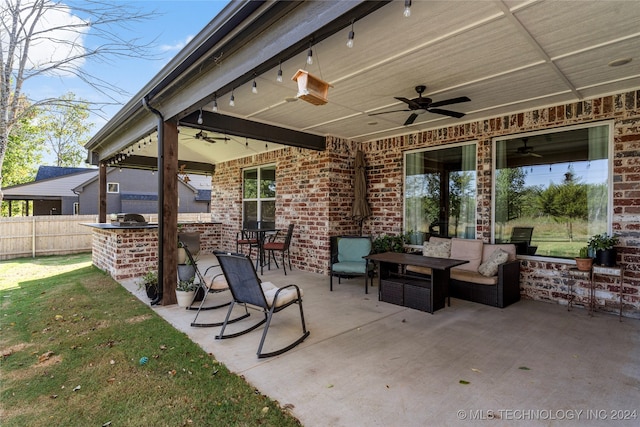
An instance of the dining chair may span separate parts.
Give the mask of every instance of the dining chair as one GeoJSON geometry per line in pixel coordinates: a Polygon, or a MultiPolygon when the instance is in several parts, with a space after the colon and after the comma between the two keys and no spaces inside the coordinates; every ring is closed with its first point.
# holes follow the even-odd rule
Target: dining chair
{"type": "Polygon", "coordinates": [[[292,238],[293,231],[295,226],[293,223],[288,226],[287,233],[283,241],[277,241],[278,237],[278,232],[274,235],[271,241],[264,243],[263,247],[264,251],[268,252],[268,267],[270,270],[270,263],[272,255],[275,263],[277,268],[279,268],[278,264],[276,259],[275,252],[281,252],[282,256],[282,263],[284,272],[286,276],[285,253],[288,260],[290,270],[292,270],[291,262],[290,257],[290,246],[292,238]]]}

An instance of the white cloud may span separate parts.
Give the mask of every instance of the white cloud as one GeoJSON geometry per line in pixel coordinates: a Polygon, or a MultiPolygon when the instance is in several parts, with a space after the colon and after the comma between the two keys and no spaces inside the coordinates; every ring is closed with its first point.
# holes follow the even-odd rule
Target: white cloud
{"type": "Polygon", "coordinates": [[[193,38],[193,35],[188,35],[185,40],[172,45],[165,44],[160,46],[160,51],[165,52],[178,51],[185,47],[193,38]]]}
{"type": "MultiPolygon", "coordinates": [[[[83,55],[85,51],[84,44],[86,35],[90,28],[89,26],[70,29],[70,26],[85,23],[82,19],[72,14],[70,8],[63,4],[54,5],[51,1],[47,1],[43,14],[35,24],[34,29],[38,36],[32,38],[28,53],[27,67],[33,72],[53,67],[47,74],[62,76],[69,75],[70,68],[80,68],[85,62],[84,58],[79,58],[70,63],[60,66],[65,59],[83,55]]],[[[22,25],[28,29],[33,23],[32,18],[27,18],[30,10],[26,10],[21,17],[22,20],[31,19],[22,25]]],[[[33,0],[22,4],[24,10],[26,6],[33,4],[33,0]]],[[[8,41],[5,35],[2,39],[4,47],[8,41]]],[[[10,16],[3,15],[3,20],[11,19],[10,16]]],[[[19,49],[18,55],[22,55],[22,49],[19,49]]]]}

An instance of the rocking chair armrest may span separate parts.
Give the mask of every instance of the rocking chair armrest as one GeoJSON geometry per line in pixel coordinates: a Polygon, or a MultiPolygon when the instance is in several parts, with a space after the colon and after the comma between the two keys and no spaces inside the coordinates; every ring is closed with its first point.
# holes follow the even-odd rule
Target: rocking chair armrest
{"type": "Polygon", "coordinates": [[[213,265],[209,267],[204,271],[203,276],[206,276],[210,269],[211,270],[213,268],[220,267],[220,266],[218,263],[217,265],[213,265]]]}
{"type": "Polygon", "coordinates": [[[276,292],[274,296],[274,304],[277,299],[280,292],[284,290],[292,287],[295,288],[298,298],[299,299],[301,299],[302,295],[301,297],[300,289],[297,285],[293,284],[290,284],[279,288],[276,292]]]}

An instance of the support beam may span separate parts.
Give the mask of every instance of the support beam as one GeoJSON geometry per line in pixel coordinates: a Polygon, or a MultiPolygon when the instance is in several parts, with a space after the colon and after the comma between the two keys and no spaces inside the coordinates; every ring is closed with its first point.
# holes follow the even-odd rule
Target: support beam
{"type": "Polygon", "coordinates": [[[106,223],[107,199],[107,167],[104,163],[100,163],[99,168],[99,187],[98,208],[99,216],[98,223],[106,223]]]}
{"type": "Polygon", "coordinates": [[[214,132],[260,140],[285,145],[321,151],[324,151],[326,147],[326,138],[322,136],[257,122],[240,118],[207,111],[202,111],[203,125],[196,124],[200,112],[198,111],[180,120],[181,126],[187,126],[204,130],[214,132]]]}
{"type": "Polygon", "coordinates": [[[161,240],[160,245],[161,249],[160,253],[161,259],[158,264],[162,270],[163,284],[163,294],[162,305],[169,305],[177,303],[175,291],[177,282],[177,237],[178,201],[178,131],[176,122],[167,121],[163,123],[162,140],[159,144],[158,172],[158,190],[160,211],[158,217],[161,222],[159,232],[161,240]]]}

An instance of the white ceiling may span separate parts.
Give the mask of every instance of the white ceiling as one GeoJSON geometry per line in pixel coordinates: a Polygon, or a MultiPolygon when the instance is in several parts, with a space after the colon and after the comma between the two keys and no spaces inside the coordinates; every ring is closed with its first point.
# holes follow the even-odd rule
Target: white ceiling
{"type": "MultiPolygon", "coordinates": [[[[229,93],[217,98],[220,113],[320,135],[329,135],[360,141],[379,139],[495,116],[640,88],[640,1],[450,1],[413,1],[409,19],[403,16],[404,1],[395,1],[354,23],[355,43],[351,50],[346,45],[349,28],[313,45],[314,64],[306,66],[306,52],[282,63],[284,83],[276,83],[277,67],[256,77],[258,94],[251,93],[252,80],[234,90],[235,107],[229,107],[229,93]],[[372,116],[368,114],[405,108],[395,97],[415,98],[415,85],[427,85],[425,95],[436,101],[467,95],[472,101],[444,107],[467,114],[459,119],[429,113],[421,114],[412,126],[402,126],[410,112],[401,112],[372,116]],[[301,100],[286,102],[296,97],[297,85],[291,78],[301,67],[332,84],[326,105],[316,106],[301,100]],[[608,63],[622,58],[633,58],[629,64],[612,68],[608,63]]],[[[235,137],[230,141],[212,144],[192,138],[197,130],[180,127],[180,160],[219,162],[265,151],[265,142],[246,140],[235,137]]],[[[266,149],[277,149],[277,145],[269,143],[266,149]]]]}

